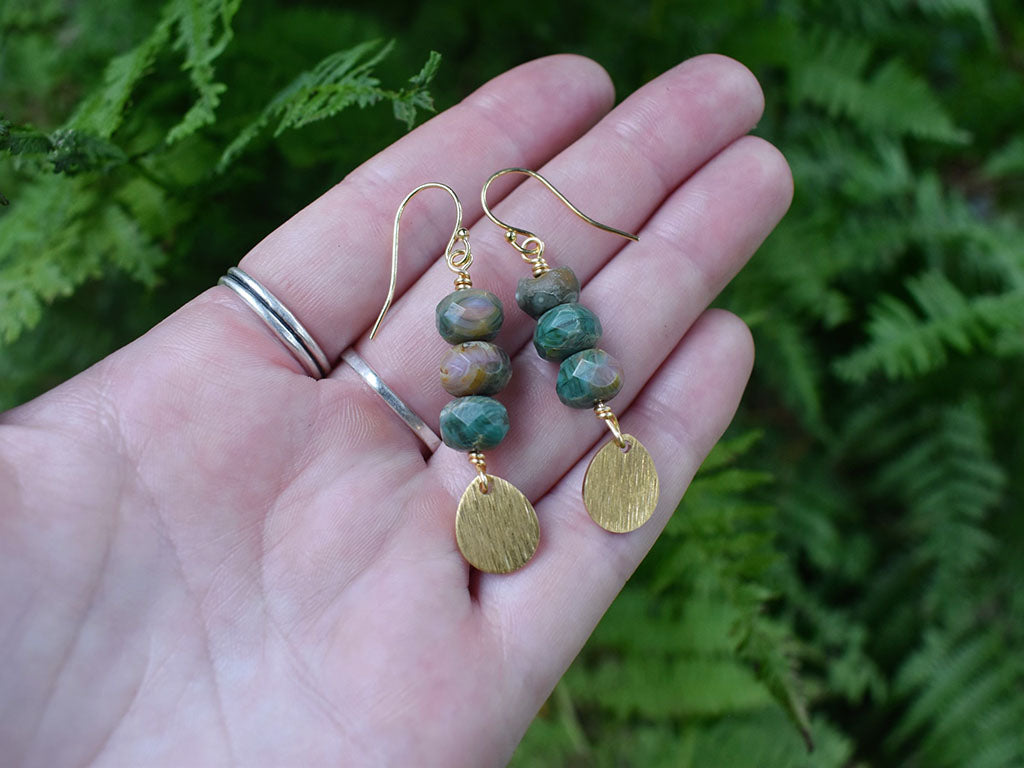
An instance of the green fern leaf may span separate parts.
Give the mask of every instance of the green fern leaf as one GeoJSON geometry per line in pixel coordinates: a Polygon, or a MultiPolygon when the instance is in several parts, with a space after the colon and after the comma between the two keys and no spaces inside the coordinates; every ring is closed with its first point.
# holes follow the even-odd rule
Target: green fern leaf
{"type": "Polygon", "coordinates": [[[687,768],[846,768],[852,767],[853,746],[852,741],[822,719],[816,719],[812,725],[816,749],[812,756],[808,755],[804,744],[792,729],[786,728],[781,714],[776,711],[767,710],[755,713],[736,715],[712,724],[690,730],[690,753],[686,759],[679,759],[672,765],[687,768]]]}
{"type": "Polygon", "coordinates": [[[927,83],[898,59],[891,59],[883,63],[869,79],[863,74],[871,55],[871,47],[866,42],[833,33],[824,37],[817,50],[795,52],[792,70],[791,94],[794,101],[811,103],[820,106],[832,117],[845,117],[870,134],[879,133],[894,136],[909,136],[954,144],[965,143],[970,135],[956,126],[927,83]]]}
{"type": "Polygon", "coordinates": [[[393,108],[395,119],[405,124],[407,130],[411,130],[415,122],[418,108],[433,111],[434,107],[432,98],[427,88],[434,78],[439,68],[441,61],[441,55],[435,51],[431,51],[428,56],[428,60],[417,74],[410,78],[409,82],[412,87],[398,92],[393,100],[393,108]]]}
{"type": "Polygon", "coordinates": [[[150,35],[130,51],[114,58],[110,61],[103,75],[103,83],[85,98],[65,125],[66,129],[92,134],[101,138],[109,139],[121,124],[126,106],[137,84],[149,71],[159,52],[168,42],[175,17],[172,11],[172,4],[168,4],[150,35]]]}
{"type": "Polygon", "coordinates": [[[821,398],[823,376],[822,363],[818,358],[817,351],[809,342],[801,326],[789,314],[778,314],[754,329],[756,339],[763,350],[760,354],[762,362],[759,374],[765,376],[780,394],[784,402],[795,411],[812,431],[820,435],[827,433],[821,398]]]}
{"type": "Polygon", "coordinates": [[[914,5],[927,15],[942,19],[951,19],[956,20],[963,16],[974,19],[978,24],[990,45],[994,45],[998,39],[996,27],[988,0],[910,0],[914,5]]]}
{"type": "Polygon", "coordinates": [[[9,30],[14,31],[35,26],[42,26],[53,22],[59,18],[63,9],[59,0],[7,0],[0,8],[0,30],[9,30]]]}
{"type": "Polygon", "coordinates": [[[231,22],[242,0],[171,0],[164,7],[159,20],[150,35],[130,51],[111,60],[104,73],[103,84],[83,101],[65,127],[109,139],[121,124],[125,107],[139,81],[148,73],[158,55],[170,41],[172,32],[177,31],[173,48],[184,51],[182,69],[188,72],[190,80],[198,95],[197,100],[177,124],[168,131],[166,141],[173,144],[214,121],[214,114],[226,85],[215,82],[214,62],[232,38],[231,22]]]}
{"type": "Polygon", "coordinates": [[[155,282],[155,269],[164,260],[164,254],[139,228],[133,217],[93,178],[78,176],[71,179],[49,174],[23,187],[16,201],[0,218],[0,336],[7,344],[41,320],[44,305],[58,297],[70,295],[76,287],[87,280],[99,277],[108,269],[123,271],[148,284],[155,282]]]}
{"type": "Polygon", "coordinates": [[[274,97],[255,120],[245,127],[224,151],[217,168],[223,171],[272,120],[276,120],[275,137],[288,130],[330,117],[351,106],[365,107],[386,99],[402,105],[401,120],[413,120],[416,107],[431,108],[430,98],[425,88],[436,71],[441,57],[433,51],[422,70],[412,78],[413,88],[398,92],[381,89],[379,80],[373,75],[373,68],[388,55],[393,47],[394,42],[370,41],[328,56],[311,70],[300,75],[274,97]]]}
{"type": "Polygon", "coordinates": [[[986,161],[983,168],[985,174],[990,177],[996,179],[1016,175],[1024,175],[1024,136],[1016,136],[1003,146],[990,155],[986,161]]]}
{"type": "Polygon", "coordinates": [[[754,613],[737,628],[739,637],[738,654],[752,666],[758,678],[765,686],[802,735],[809,751],[814,749],[812,731],[803,693],[799,689],[795,660],[796,656],[788,630],[770,622],[754,613]]]}
{"type": "Polygon", "coordinates": [[[763,439],[764,434],[762,430],[750,430],[737,436],[724,438],[717,443],[711,450],[700,467],[700,472],[705,475],[733,464],[736,460],[745,455],[759,442],[763,439]]]}
{"type": "Polygon", "coordinates": [[[15,125],[0,116],[0,152],[7,152],[12,155],[47,155],[53,146],[50,137],[28,126],[15,125]]]}
{"type": "Polygon", "coordinates": [[[179,31],[175,47],[184,50],[185,58],[182,67],[188,73],[193,86],[198,94],[198,98],[179,123],[168,131],[166,141],[170,144],[185,138],[204,126],[214,122],[216,109],[220,101],[220,95],[227,87],[215,81],[214,61],[220,56],[233,36],[232,21],[242,0],[172,0],[170,13],[175,20],[179,31]]]}
{"type": "Polygon", "coordinates": [[[988,432],[979,403],[967,402],[922,415],[920,430],[910,434],[906,444],[895,446],[896,454],[886,462],[876,481],[878,491],[886,496],[900,499],[907,507],[911,534],[914,538],[913,558],[919,568],[926,569],[930,576],[923,591],[922,607],[931,616],[951,614],[971,599],[968,578],[993,551],[994,541],[985,524],[989,512],[1001,501],[1006,483],[1005,471],[993,460],[988,432]]]}
{"type": "Polygon", "coordinates": [[[991,349],[998,334],[1010,329],[1024,329],[1024,290],[972,297],[965,296],[942,272],[930,271],[907,281],[907,289],[924,315],[919,314],[907,304],[893,296],[885,296],[872,308],[868,325],[869,343],[834,364],[837,373],[851,382],[862,382],[879,370],[890,379],[905,379],[929,373],[947,363],[950,348],[965,355],[977,349],[991,349]]]}
{"type": "Polygon", "coordinates": [[[652,718],[712,717],[726,713],[763,709],[772,702],[768,692],[758,684],[748,668],[734,659],[704,657],[697,659],[632,656],[600,663],[597,668],[584,674],[578,670],[571,670],[567,680],[577,701],[595,704],[622,720],[637,715],[652,718]]]}
{"type": "Polygon", "coordinates": [[[100,137],[81,131],[61,128],[54,132],[50,138],[51,146],[49,156],[54,172],[71,175],[93,170],[107,171],[126,162],[127,157],[120,147],[100,137]]]}
{"type": "Polygon", "coordinates": [[[1019,725],[1024,715],[1024,703],[1022,665],[1007,649],[994,628],[965,635],[963,631],[929,630],[919,650],[908,659],[897,675],[895,693],[909,704],[889,739],[890,748],[912,747],[916,764],[947,768],[965,765],[999,768],[1024,763],[1024,740],[1019,725]]]}

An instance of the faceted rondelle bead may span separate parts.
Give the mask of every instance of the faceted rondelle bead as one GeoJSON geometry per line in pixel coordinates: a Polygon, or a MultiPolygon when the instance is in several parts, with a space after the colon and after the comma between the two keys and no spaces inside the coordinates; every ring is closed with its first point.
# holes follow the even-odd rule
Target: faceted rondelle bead
{"type": "Polygon", "coordinates": [[[534,335],[534,346],[541,357],[548,360],[560,361],[580,351],[594,347],[602,335],[602,328],[599,320],[595,314],[585,307],[577,303],[564,303],[553,308],[540,317],[536,325],[534,335]]]}
{"type": "Polygon", "coordinates": [[[465,451],[482,450],[493,448],[503,440],[509,429],[509,420],[506,408],[498,401],[486,396],[467,396],[454,399],[443,408],[440,415],[440,425],[441,437],[445,444],[452,448],[465,451]]]}
{"type": "Polygon", "coordinates": [[[519,279],[515,298],[517,303],[522,310],[534,318],[538,318],[549,310],[561,304],[578,301],[580,291],[580,282],[571,268],[562,266],[550,269],[538,277],[527,277],[519,279]]]}
{"type": "Polygon", "coordinates": [[[479,395],[492,395],[501,391],[508,383],[512,374],[511,362],[506,352],[496,345],[485,341],[468,341],[451,347],[441,359],[440,370],[442,387],[449,393],[456,396],[479,395]]]}
{"type": "Polygon", "coordinates": [[[562,361],[557,378],[556,390],[558,397],[565,405],[575,408],[592,408],[596,403],[610,400],[620,391],[623,382],[621,365],[608,353],[599,349],[586,349],[562,361]]]}
{"type": "Polygon", "coordinates": [[[441,336],[448,342],[454,344],[472,340],[482,340],[489,341],[497,336],[503,321],[503,312],[500,300],[492,292],[476,289],[465,289],[455,291],[441,300],[436,308],[436,325],[441,336]]]}

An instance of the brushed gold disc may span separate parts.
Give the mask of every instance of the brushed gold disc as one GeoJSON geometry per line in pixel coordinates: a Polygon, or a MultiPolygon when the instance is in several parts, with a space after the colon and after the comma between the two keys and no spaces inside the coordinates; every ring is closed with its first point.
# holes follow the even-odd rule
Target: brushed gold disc
{"type": "Polygon", "coordinates": [[[583,486],[584,503],[591,518],[604,529],[616,533],[631,532],[649,520],[657,504],[659,493],[659,480],[653,460],[643,445],[632,435],[624,434],[623,439],[630,447],[625,453],[613,440],[601,448],[590,463],[584,477],[583,486]]]}
{"type": "Polygon", "coordinates": [[[502,478],[490,476],[490,486],[486,494],[482,492],[476,478],[472,481],[459,502],[456,519],[456,537],[459,548],[466,560],[477,569],[491,573],[509,573],[519,569],[533,556],[539,542],[539,526],[536,514],[528,499],[516,488],[502,478]]]}

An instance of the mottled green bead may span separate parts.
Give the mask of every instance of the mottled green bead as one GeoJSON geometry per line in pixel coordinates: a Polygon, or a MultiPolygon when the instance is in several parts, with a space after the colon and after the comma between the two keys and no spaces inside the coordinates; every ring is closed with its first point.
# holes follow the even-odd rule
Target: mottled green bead
{"type": "Polygon", "coordinates": [[[493,448],[503,440],[509,429],[509,420],[506,408],[500,403],[492,398],[484,396],[468,396],[454,399],[443,408],[440,415],[440,429],[442,439],[446,445],[457,450],[469,451],[493,448]]]}
{"type": "Polygon", "coordinates": [[[456,396],[479,395],[492,395],[501,391],[508,383],[512,374],[511,362],[506,352],[496,345],[485,341],[469,341],[451,347],[442,357],[440,368],[442,386],[449,393],[456,396]]]}
{"type": "Polygon", "coordinates": [[[601,349],[586,349],[562,361],[557,378],[556,390],[558,397],[565,405],[580,409],[593,407],[596,403],[610,401],[620,390],[624,381],[621,365],[610,355],[601,349]]]}
{"type": "Polygon", "coordinates": [[[580,351],[594,347],[602,335],[602,328],[599,320],[595,314],[585,307],[577,303],[566,303],[553,308],[540,317],[535,328],[534,337],[534,346],[541,357],[548,360],[560,361],[580,351]]]}
{"type": "Polygon", "coordinates": [[[489,341],[497,336],[503,322],[503,312],[500,300],[492,292],[476,289],[465,289],[455,291],[441,300],[436,308],[436,325],[441,336],[448,342],[454,344],[472,340],[482,340],[489,341]]]}
{"type": "Polygon", "coordinates": [[[578,301],[580,291],[580,283],[572,269],[563,266],[550,269],[538,277],[527,277],[519,279],[515,298],[517,303],[522,310],[534,318],[538,318],[549,310],[561,304],[578,301]]]}

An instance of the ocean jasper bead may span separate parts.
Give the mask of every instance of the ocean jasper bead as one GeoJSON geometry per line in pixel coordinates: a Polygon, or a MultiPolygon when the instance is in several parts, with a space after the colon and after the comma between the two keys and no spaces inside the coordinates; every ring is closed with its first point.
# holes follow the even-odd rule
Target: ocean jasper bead
{"type": "Polygon", "coordinates": [[[515,297],[517,303],[522,310],[534,318],[538,318],[549,310],[561,304],[578,301],[580,291],[580,284],[572,269],[566,267],[557,267],[549,270],[538,277],[526,277],[519,280],[515,297]]]}
{"type": "Polygon", "coordinates": [[[454,344],[472,340],[482,340],[489,341],[497,336],[503,321],[503,312],[501,303],[498,297],[488,291],[475,289],[456,290],[441,300],[436,308],[436,322],[439,333],[448,342],[454,344]]]}
{"type": "Polygon", "coordinates": [[[449,393],[456,396],[477,395],[492,395],[501,391],[509,382],[512,372],[511,362],[506,352],[496,345],[485,341],[468,341],[451,347],[442,358],[440,366],[441,382],[444,389],[449,393]]]}
{"type": "Polygon", "coordinates": [[[495,447],[503,440],[509,429],[509,421],[507,412],[504,406],[493,398],[482,396],[468,396],[454,399],[443,408],[440,415],[440,428],[442,440],[450,447],[462,451],[484,450],[495,447]]]}
{"type": "Polygon", "coordinates": [[[556,391],[559,398],[565,405],[580,409],[593,407],[596,403],[610,400],[620,391],[623,382],[621,365],[610,355],[601,349],[586,349],[566,359],[561,363],[557,378],[556,391]]]}
{"type": "Polygon", "coordinates": [[[602,335],[602,328],[599,320],[595,314],[585,307],[577,303],[566,303],[555,307],[547,312],[539,319],[534,331],[534,346],[541,357],[548,360],[560,361],[580,351],[594,347],[602,335]]]}

